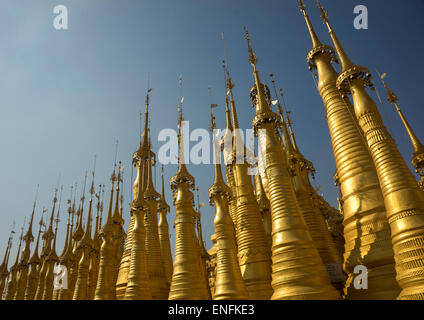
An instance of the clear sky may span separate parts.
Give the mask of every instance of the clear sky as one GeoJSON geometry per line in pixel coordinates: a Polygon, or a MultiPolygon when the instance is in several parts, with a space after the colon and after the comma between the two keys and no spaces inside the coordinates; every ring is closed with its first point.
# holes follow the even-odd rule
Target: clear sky
{"type": "MultiPolygon", "coordinates": [[[[139,110],[143,111],[148,71],[153,90],[151,96],[151,129],[154,152],[159,149],[158,132],[164,128],[176,128],[179,95],[178,76],[183,73],[184,114],[192,129],[209,127],[209,109],[208,86],[212,86],[213,102],[220,106],[215,110],[218,127],[224,128],[224,84],[221,63],[224,54],[221,32],[225,32],[231,74],[235,83],[234,93],[241,127],[250,129],[254,111],[249,100],[249,91],[254,83],[242,26],[249,29],[254,50],[259,60],[257,65],[261,78],[270,84],[268,74],[274,73],[278,86],[284,90],[299,146],[306,157],[313,162],[317,171],[316,185],[321,185],[325,197],[332,205],[337,206],[337,190],[332,183],[335,164],[322,102],[306,64],[306,55],[311,48],[311,42],[296,0],[234,1],[213,0],[146,1],[138,0],[65,0],[23,1],[3,0],[0,12],[0,171],[0,254],[2,259],[13,221],[18,231],[26,217],[30,216],[37,183],[40,187],[35,220],[39,221],[42,207],[50,208],[59,173],[64,187],[58,247],[60,252],[63,246],[66,215],[64,206],[69,196],[70,185],[76,182],[81,186],[85,170],[92,170],[93,156],[97,155],[96,184],[105,183],[108,192],[115,149],[115,140],[119,140],[118,157],[126,165],[123,190],[125,196],[124,219],[129,220],[130,160],[139,143],[139,110]],[[53,26],[55,5],[65,5],[68,9],[69,30],[56,30],[53,26]]],[[[356,63],[388,73],[387,82],[400,98],[400,105],[419,138],[424,139],[422,96],[424,66],[423,21],[424,0],[391,1],[323,0],[333,26],[351,59],[356,63]],[[369,30],[356,30],[353,26],[353,7],[363,3],[369,8],[369,30]]],[[[207,192],[213,180],[212,165],[187,165],[200,189],[201,202],[207,204],[202,209],[203,232],[207,248],[211,246],[209,238],[213,231],[214,208],[209,207],[207,192]]],[[[384,102],[379,107],[385,123],[409,165],[412,147],[392,105],[387,104],[382,87],[375,75],[375,83],[384,102]]],[[[322,42],[329,43],[328,31],[321,22],[315,1],[305,0],[309,15],[322,42]]],[[[176,171],[176,165],[167,165],[165,171],[167,201],[172,209],[168,218],[171,232],[175,215],[168,180],[176,171]]],[[[15,258],[18,239],[15,235],[10,265],[15,258]]],[[[175,239],[173,234],[170,241],[173,248],[175,239]]]]}

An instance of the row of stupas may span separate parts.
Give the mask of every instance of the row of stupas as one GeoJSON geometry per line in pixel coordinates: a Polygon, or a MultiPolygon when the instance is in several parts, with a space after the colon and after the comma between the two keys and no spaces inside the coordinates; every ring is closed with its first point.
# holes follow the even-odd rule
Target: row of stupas
{"type": "MultiPolygon", "coordinates": [[[[216,207],[214,222],[213,246],[208,252],[204,246],[200,218],[200,206],[194,201],[195,179],[188,171],[184,159],[182,98],[178,110],[178,170],[170,182],[176,214],[174,259],[172,258],[167,218],[170,207],[166,202],[163,175],[161,194],[154,189],[151,167],[157,165],[149,135],[149,108],[150,88],[147,92],[143,134],[139,149],[131,157],[138,174],[134,182],[127,234],[125,233],[120,186],[123,168],[115,166],[111,180],[111,188],[106,222],[102,225],[104,185],[96,192],[94,188],[94,169],[85,226],[83,226],[84,190],[76,210],[76,187],[68,201],[68,219],[65,244],[60,256],[56,251],[60,204],[55,193],[48,227],[41,221],[32,255],[29,246],[34,240],[32,233],[34,210],[26,234],[22,231],[15,263],[8,267],[11,244],[10,237],[0,270],[0,291],[5,299],[47,300],[182,299],[424,299],[424,149],[397,104],[397,97],[383,81],[390,102],[394,104],[411,139],[414,150],[412,163],[421,179],[418,183],[397,148],[395,142],[384,125],[376,104],[365,89],[373,86],[369,69],[354,64],[348,57],[329,22],[327,14],[318,2],[322,19],[327,26],[335,49],[319,40],[308,17],[303,1],[298,0],[312,40],[313,49],[307,55],[308,67],[314,74],[324,105],[337,169],[334,178],[340,192],[338,210],[330,206],[310,183],[315,171],[312,163],[303,156],[296,141],[289,113],[280,104],[272,75],[275,97],[273,101],[268,86],[260,80],[256,58],[246,29],[250,63],[253,69],[254,83],[250,95],[256,114],[252,122],[259,144],[258,172],[252,176],[247,149],[240,134],[235,101],[232,90],[234,85],[227,62],[223,62],[226,87],[225,106],[226,130],[222,139],[213,138],[214,179],[209,191],[210,204],[216,207]],[[368,289],[357,289],[355,285],[355,268],[358,264],[367,267],[368,289]],[[65,266],[67,277],[56,283],[55,264],[65,266]],[[95,226],[91,222],[93,214],[93,196],[97,198],[95,226]],[[342,69],[338,73],[332,64],[339,61],[342,69]],[[224,159],[225,175],[221,171],[221,153],[224,159]],[[39,254],[40,235],[43,243],[39,254]]],[[[213,109],[216,105],[211,103],[211,132],[216,127],[213,109]]]]}

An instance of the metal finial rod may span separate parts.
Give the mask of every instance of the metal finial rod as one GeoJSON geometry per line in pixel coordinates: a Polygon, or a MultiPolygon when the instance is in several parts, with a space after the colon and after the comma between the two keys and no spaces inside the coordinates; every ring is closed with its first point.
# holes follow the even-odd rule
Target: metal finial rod
{"type": "Polygon", "coordinates": [[[182,72],[179,77],[180,96],[180,100],[178,106],[179,117],[179,121],[183,120],[182,119],[182,105],[184,100],[182,92],[182,85],[183,87],[182,79],[183,81],[182,72]]]}
{"type": "Polygon", "coordinates": [[[302,0],[298,0],[299,4],[300,11],[304,13],[306,12],[306,9],[304,4],[302,0]]]}
{"type": "Polygon", "coordinates": [[[116,166],[116,162],[117,158],[118,148],[119,140],[116,140],[115,148],[115,152],[114,165],[114,169],[116,166]]]}
{"type": "Polygon", "coordinates": [[[224,48],[224,55],[225,61],[224,65],[226,65],[226,69],[228,70],[226,70],[228,73],[229,64],[228,60],[227,49],[226,42],[224,36],[224,32],[222,32],[222,37],[224,48]]]}
{"type": "Polygon", "coordinates": [[[249,60],[252,65],[255,65],[257,62],[257,58],[254,53],[250,42],[250,38],[248,30],[244,25],[245,37],[246,41],[247,39],[249,55],[249,60]]]}
{"type": "Polygon", "coordinates": [[[225,60],[222,60],[222,64],[224,76],[224,83],[226,96],[228,95],[227,80],[226,65],[225,60]]]}
{"type": "Polygon", "coordinates": [[[86,169],[85,174],[84,183],[82,193],[81,200],[84,201],[85,197],[86,182],[87,180],[87,171],[86,169]]]}
{"type": "Polygon", "coordinates": [[[329,26],[328,15],[328,14],[324,9],[318,0],[317,1],[317,5],[320,11],[322,20],[323,20],[323,22],[329,26]]]}
{"type": "Polygon", "coordinates": [[[61,186],[58,205],[57,215],[56,222],[60,221],[59,220],[59,216],[61,204],[62,195],[63,191],[63,185],[61,185],[61,186]]]}
{"type": "Polygon", "coordinates": [[[94,185],[95,173],[96,163],[96,159],[97,155],[94,155],[94,161],[92,173],[92,183],[90,188],[90,192],[89,190],[91,196],[90,199],[92,199],[92,197],[95,192],[94,185]]]}
{"type": "Polygon", "coordinates": [[[35,196],[33,208],[35,209],[36,204],[38,196],[39,188],[39,184],[37,184],[36,195],[35,196]]]}
{"type": "Polygon", "coordinates": [[[376,71],[379,76],[382,83],[386,90],[387,100],[391,103],[396,104],[398,100],[398,98],[396,94],[394,94],[393,90],[392,92],[384,80],[387,74],[386,73],[380,74],[378,70],[376,68],[376,71]]]}

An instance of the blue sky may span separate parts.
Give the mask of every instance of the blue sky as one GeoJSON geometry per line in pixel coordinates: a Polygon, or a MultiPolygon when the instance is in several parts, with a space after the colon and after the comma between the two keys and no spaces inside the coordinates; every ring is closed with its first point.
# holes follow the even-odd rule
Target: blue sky
{"type": "MultiPolygon", "coordinates": [[[[306,63],[306,55],[311,48],[311,42],[296,0],[266,1],[237,0],[191,1],[92,0],[20,1],[4,0],[0,12],[0,151],[0,167],[2,171],[0,182],[0,254],[2,259],[13,220],[17,230],[30,214],[37,183],[40,187],[35,220],[39,220],[42,206],[50,208],[59,173],[64,186],[63,205],[69,197],[69,186],[77,181],[81,187],[85,170],[91,170],[94,154],[97,155],[96,184],[106,183],[108,191],[116,140],[119,140],[118,157],[125,165],[124,187],[125,207],[124,217],[127,223],[130,185],[130,159],[139,142],[139,111],[143,110],[148,71],[153,90],[151,96],[151,128],[154,151],[161,147],[156,137],[161,128],[176,128],[179,74],[183,73],[184,114],[192,129],[209,127],[209,107],[208,86],[212,86],[213,102],[220,106],[215,110],[218,127],[224,127],[224,86],[221,62],[224,54],[221,32],[225,32],[231,74],[235,83],[234,93],[241,127],[250,129],[254,111],[249,100],[249,91],[254,83],[242,26],[249,28],[254,49],[259,60],[257,66],[263,81],[269,82],[269,73],[274,73],[278,86],[283,88],[300,148],[306,157],[313,162],[317,171],[316,180],[327,200],[336,206],[337,191],[332,181],[335,165],[323,106],[306,63]],[[60,31],[53,29],[53,7],[64,4],[68,9],[69,29],[60,31]]],[[[322,4],[328,11],[331,23],[350,57],[356,63],[388,73],[387,82],[400,98],[399,104],[419,137],[424,140],[422,97],[424,63],[421,55],[424,50],[422,38],[424,0],[393,1],[322,0],[322,4]],[[356,30],[353,26],[353,7],[365,3],[369,12],[369,30],[356,30]]],[[[213,231],[214,208],[209,207],[207,193],[213,179],[212,165],[188,165],[189,170],[200,189],[201,202],[207,204],[202,209],[203,232],[207,248],[211,245],[209,238],[213,231]]],[[[383,105],[378,104],[384,121],[409,165],[412,146],[393,108],[383,97],[383,105]]],[[[305,0],[309,15],[322,42],[329,43],[328,33],[321,21],[314,1],[305,0]]],[[[173,205],[168,180],[176,171],[176,165],[167,165],[165,171],[167,202],[173,205]]],[[[62,249],[66,216],[62,205],[58,248],[62,249]]],[[[171,232],[176,210],[172,207],[168,218],[171,232]]],[[[375,76],[375,83],[382,97],[385,92],[375,76]]],[[[11,260],[15,259],[17,244],[15,236],[11,260]]],[[[173,235],[170,242],[173,248],[175,239],[173,235]]]]}

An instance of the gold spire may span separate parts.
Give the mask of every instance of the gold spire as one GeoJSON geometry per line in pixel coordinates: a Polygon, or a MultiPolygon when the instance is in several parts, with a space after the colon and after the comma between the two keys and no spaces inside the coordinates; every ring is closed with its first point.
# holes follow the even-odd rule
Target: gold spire
{"type": "MultiPolygon", "coordinates": [[[[32,230],[34,214],[36,206],[37,199],[39,187],[39,185],[37,185],[37,189],[32,212],[29,225],[27,232],[24,237],[24,242],[25,240],[27,242],[26,247],[28,251],[29,249],[29,243],[32,242],[33,242],[34,238],[32,234],[32,230]]],[[[28,259],[29,257],[29,250],[28,252],[28,259]]]]}
{"type": "Polygon", "coordinates": [[[94,300],[116,300],[115,286],[116,284],[115,273],[115,255],[114,257],[116,240],[115,236],[115,227],[113,222],[112,213],[113,206],[114,184],[117,178],[116,173],[116,156],[115,154],[114,168],[113,173],[110,179],[111,181],[111,186],[109,203],[108,212],[105,225],[101,229],[100,235],[102,238],[102,243],[100,251],[99,273],[95,293],[94,300]]]}
{"type": "MultiPolygon", "coordinates": [[[[85,192],[87,177],[87,170],[85,173],[84,184],[82,192],[82,197],[81,195],[79,207],[77,211],[78,221],[72,236],[74,238],[76,247],[74,248],[76,249],[78,242],[82,237],[84,235],[83,222],[84,201],[85,201],[85,192]]],[[[75,249],[73,253],[76,253],[75,249]]]]}
{"type": "Polygon", "coordinates": [[[165,213],[170,211],[170,206],[167,204],[165,195],[164,180],[164,167],[162,164],[161,171],[162,169],[161,178],[161,192],[160,199],[158,203],[158,209],[160,212],[165,211],[165,213]]]}
{"type": "Polygon", "coordinates": [[[69,245],[70,228],[71,210],[72,197],[73,191],[73,185],[71,185],[70,190],[70,198],[71,199],[67,200],[68,206],[68,216],[66,228],[66,235],[64,245],[62,252],[59,257],[61,261],[64,258],[66,253],[67,253],[69,245]]]}
{"type": "Polygon", "coordinates": [[[144,197],[146,204],[145,218],[144,220],[146,231],[146,238],[145,243],[146,249],[147,269],[149,277],[151,294],[153,300],[160,300],[167,299],[169,291],[166,282],[166,277],[162,259],[160,245],[158,229],[157,215],[158,199],[160,198],[160,194],[154,189],[152,175],[152,163],[153,159],[147,159],[147,184],[144,193],[144,197]]]}
{"type": "MultiPolygon", "coordinates": [[[[188,300],[195,299],[207,299],[207,295],[205,283],[202,279],[202,271],[200,270],[198,244],[196,241],[194,218],[197,214],[193,208],[193,193],[189,190],[194,188],[194,179],[188,172],[184,163],[183,132],[182,127],[183,123],[182,106],[183,98],[180,92],[180,102],[178,106],[179,114],[179,132],[178,136],[179,150],[179,164],[177,173],[170,179],[170,183],[173,194],[173,202],[176,208],[175,233],[175,256],[174,260],[172,281],[169,296],[169,300],[177,300],[184,299],[188,300]]],[[[182,75],[179,79],[180,87],[182,91],[182,75]]]]}
{"type": "Polygon", "coordinates": [[[319,9],[321,13],[321,17],[323,21],[327,26],[330,36],[335,47],[340,62],[341,68],[340,74],[337,80],[336,85],[343,96],[350,92],[349,87],[350,86],[349,81],[354,78],[358,78],[363,80],[365,86],[373,87],[371,78],[371,74],[367,68],[363,66],[358,66],[353,63],[348,57],[344,50],[342,45],[330,25],[327,12],[323,8],[318,0],[317,0],[317,4],[319,9]]]}
{"type": "Polygon", "coordinates": [[[348,277],[344,291],[344,298],[349,299],[395,299],[400,290],[395,279],[394,261],[389,224],[386,217],[386,210],[375,167],[364,140],[358,124],[353,114],[353,108],[348,99],[343,99],[338,90],[336,83],[338,75],[332,65],[335,55],[333,48],[325,44],[323,50],[312,49],[307,55],[308,69],[317,71],[317,89],[323,101],[326,114],[338,176],[337,182],[340,192],[340,208],[344,216],[343,229],[345,250],[343,269],[348,277]],[[368,290],[358,290],[354,288],[354,267],[359,264],[364,264],[368,270],[368,290]],[[363,260],[364,252],[368,252],[366,261],[363,260]],[[370,242],[370,231],[374,234],[372,242],[370,242]],[[359,209],[357,203],[361,203],[359,209]]]}
{"type": "Polygon", "coordinates": [[[313,48],[317,48],[322,46],[322,44],[318,38],[310,21],[308,16],[306,12],[306,9],[302,0],[298,0],[299,2],[300,11],[303,13],[311,38],[313,46],[313,48]]]}
{"type": "Polygon", "coordinates": [[[19,238],[20,240],[15,262],[10,269],[9,282],[8,280],[7,288],[5,296],[5,300],[13,300],[17,289],[17,280],[19,268],[18,263],[19,265],[19,259],[21,248],[21,247],[23,240],[23,233],[25,225],[26,218],[25,217],[24,223],[21,229],[21,234],[19,238]]]}
{"type": "Polygon", "coordinates": [[[273,242],[272,247],[272,283],[273,293],[271,299],[339,299],[338,293],[330,284],[330,280],[321,259],[299,210],[293,185],[289,172],[286,156],[283,152],[277,132],[277,128],[280,124],[278,117],[271,109],[266,100],[255,65],[257,60],[251,47],[249,34],[246,29],[246,38],[248,42],[249,54],[255,80],[256,92],[252,99],[255,103],[256,115],[253,122],[256,134],[260,128],[259,147],[262,153],[266,155],[265,174],[268,179],[269,197],[271,206],[273,242]]]}
{"type": "Polygon", "coordinates": [[[34,201],[33,208],[29,224],[28,229],[23,239],[25,243],[22,253],[19,265],[20,265],[20,269],[18,273],[17,280],[17,285],[15,294],[14,299],[17,300],[23,300],[24,298],[27,281],[29,266],[28,262],[30,258],[30,243],[34,241],[34,238],[32,234],[32,227],[36,204],[38,193],[39,185],[37,185],[37,189],[34,201]]]}
{"type": "MultiPolygon", "coordinates": [[[[350,60],[347,55],[344,51],[343,47],[337,37],[335,33],[332,29],[329,22],[327,12],[324,10],[319,1],[317,1],[317,4],[319,9],[321,13],[321,17],[323,21],[327,26],[329,32],[339,57],[341,67],[341,71],[340,73],[342,74],[355,66],[350,60]]],[[[368,70],[363,70],[366,71],[368,70]]]]}
{"type": "Polygon", "coordinates": [[[6,283],[7,278],[9,274],[8,267],[8,259],[12,244],[12,234],[14,233],[13,228],[8,239],[8,241],[7,245],[2,264],[0,266],[0,301],[2,298],[3,294],[6,283]]]}
{"type": "Polygon", "coordinates": [[[168,292],[171,283],[173,270],[173,266],[172,255],[170,246],[170,242],[169,229],[166,214],[170,212],[170,208],[166,201],[165,195],[164,184],[164,168],[162,164],[161,185],[161,198],[158,204],[158,210],[160,215],[158,225],[158,231],[160,244],[161,254],[165,271],[167,282],[168,292]]]}
{"type": "MultiPolygon", "coordinates": [[[[342,92],[351,93],[355,114],[376,168],[387,211],[387,216],[391,229],[391,236],[396,265],[396,279],[402,289],[398,299],[424,299],[424,275],[419,272],[419,266],[424,264],[424,256],[423,252],[424,246],[424,201],[423,194],[396,146],[395,142],[385,127],[377,106],[366,90],[366,86],[372,86],[370,74],[366,68],[353,65],[351,68],[341,73],[337,80],[337,86],[342,92]]],[[[337,46],[338,40],[332,36],[333,41],[336,45],[337,51],[342,58],[345,54],[341,48],[337,46]]]]}
{"type": "MultiPolygon", "coordinates": [[[[182,183],[186,183],[190,189],[194,189],[195,180],[193,176],[188,172],[185,164],[184,153],[184,144],[183,127],[184,123],[183,112],[182,107],[184,99],[181,93],[180,96],[180,100],[178,106],[178,129],[179,127],[178,136],[178,144],[179,148],[178,161],[178,168],[177,172],[170,180],[171,189],[175,192],[178,186],[182,183]]],[[[180,85],[180,89],[182,92],[182,74],[179,79],[180,85]]]]}
{"type": "Polygon", "coordinates": [[[230,98],[234,129],[234,136],[232,161],[235,189],[234,197],[235,195],[233,219],[236,235],[239,263],[244,282],[249,295],[249,299],[269,299],[272,294],[270,264],[271,266],[271,259],[259,209],[254,193],[251,177],[248,172],[248,164],[246,160],[246,148],[243,142],[242,134],[239,128],[234,100],[232,94],[233,83],[230,77],[227,62],[226,73],[228,78],[227,85],[230,94],[230,98]],[[253,251],[257,253],[254,256],[249,253],[253,251]]]}
{"type": "Polygon", "coordinates": [[[93,195],[95,192],[94,187],[94,183],[96,160],[96,155],[94,158],[94,164],[92,174],[92,181],[91,186],[89,191],[90,195],[88,212],[84,235],[78,243],[78,247],[81,252],[81,258],[78,263],[78,271],[75,289],[73,295],[73,300],[85,300],[89,299],[88,292],[88,282],[90,259],[90,255],[93,243],[91,237],[91,222],[93,195]]]}
{"type": "Polygon", "coordinates": [[[247,41],[248,45],[249,57],[249,61],[253,69],[253,73],[257,92],[256,95],[256,105],[257,111],[255,112],[263,117],[271,119],[277,119],[273,121],[278,121],[277,117],[272,111],[268,103],[265,98],[265,94],[263,90],[264,86],[260,81],[258,72],[256,68],[257,58],[255,55],[251,46],[249,33],[246,27],[244,27],[245,33],[245,37],[247,41]]]}
{"type": "Polygon", "coordinates": [[[225,95],[226,115],[226,129],[223,137],[221,141],[221,150],[223,154],[226,171],[225,173],[228,185],[231,190],[231,195],[229,198],[229,204],[228,202],[230,216],[235,225],[236,221],[236,189],[233,166],[233,150],[232,152],[234,136],[233,135],[233,129],[230,110],[229,103],[226,72],[227,70],[225,61],[223,59],[222,63],[224,74],[225,95]]]}
{"type": "MultiPolygon", "coordinates": [[[[248,299],[248,294],[241,275],[240,268],[237,257],[237,251],[234,232],[234,226],[229,213],[228,201],[231,197],[231,189],[225,183],[222,176],[221,165],[221,160],[218,143],[213,135],[213,150],[215,174],[213,185],[209,189],[209,199],[211,205],[215,204],[216,208],[216,213],[214,221],[217,244],[217,258],[214,300],[233,299],[248,299]]],[[[215,118],[211,107],[211,131],[215,130],[215,118]]],[[[226,99],[227,115],[227,128],[231,121],[229,118],[228,99],[226,99]]]]}
{"type": "Polygon", "coordinates": [[[424,186],[424,147],[423,145],[415,134],[412,128],[406,119],[403,113],[397,104],[398,98],[389,88],[384,79],[386,73],[380,75],[377,71],[383,84],[386,89],[387,98],[388,102],[394,105],[409,136],[414,150],[411,162],[414,167],[416,171],[421,177],[420,186],[423,190],[424,186]]]}
{"type": "Polygon", "coordinates": [[[56,222],[54,234],[52,247],[48,255],[45,260],[47,264],[47,268],[44,279],[44,288],[42,298],[44,300],[51,300],[53,296],[54,268],[55,264],[60,260],[56,253],[57,231],[58,227],[60,210],[63,187],[62,185],[59,198],[58,207],[55,222],[56,222]]]}
{"type": "MultiPolygon", "coordinates": [[[[26,300],[33,300],[34,296],[36,292],[39,274],[37,269],[40,264],[40,259],[38,253],[39,244],[40,236],[42,232],[42,226],[44,225],[43,220],[43,215],[39,222],[39,229],[38,233],[35,247],[32,255],[28,263],[29,265],[29,269],[27,278],[27,282],[25,287],[24,298],[26,300]]],[[[44,213],[44,208],[43,211],[44,213]]]]}
{"type": "Polygon", "coordinates": [[[51,214],[49,226],[45,231],[43,235],[43,244],[40,256],[41,260],[41,265],[39,271],[38,282],[36,292],[34,298],[36,300],[42,300],[45,287],[45,280],[48,269],[49,264],[47,260],[51,251],[51,242],[54,237],[53,227],[53,223],[55,208],[57,201],[58,185],[55,189],[51,214]]]}

